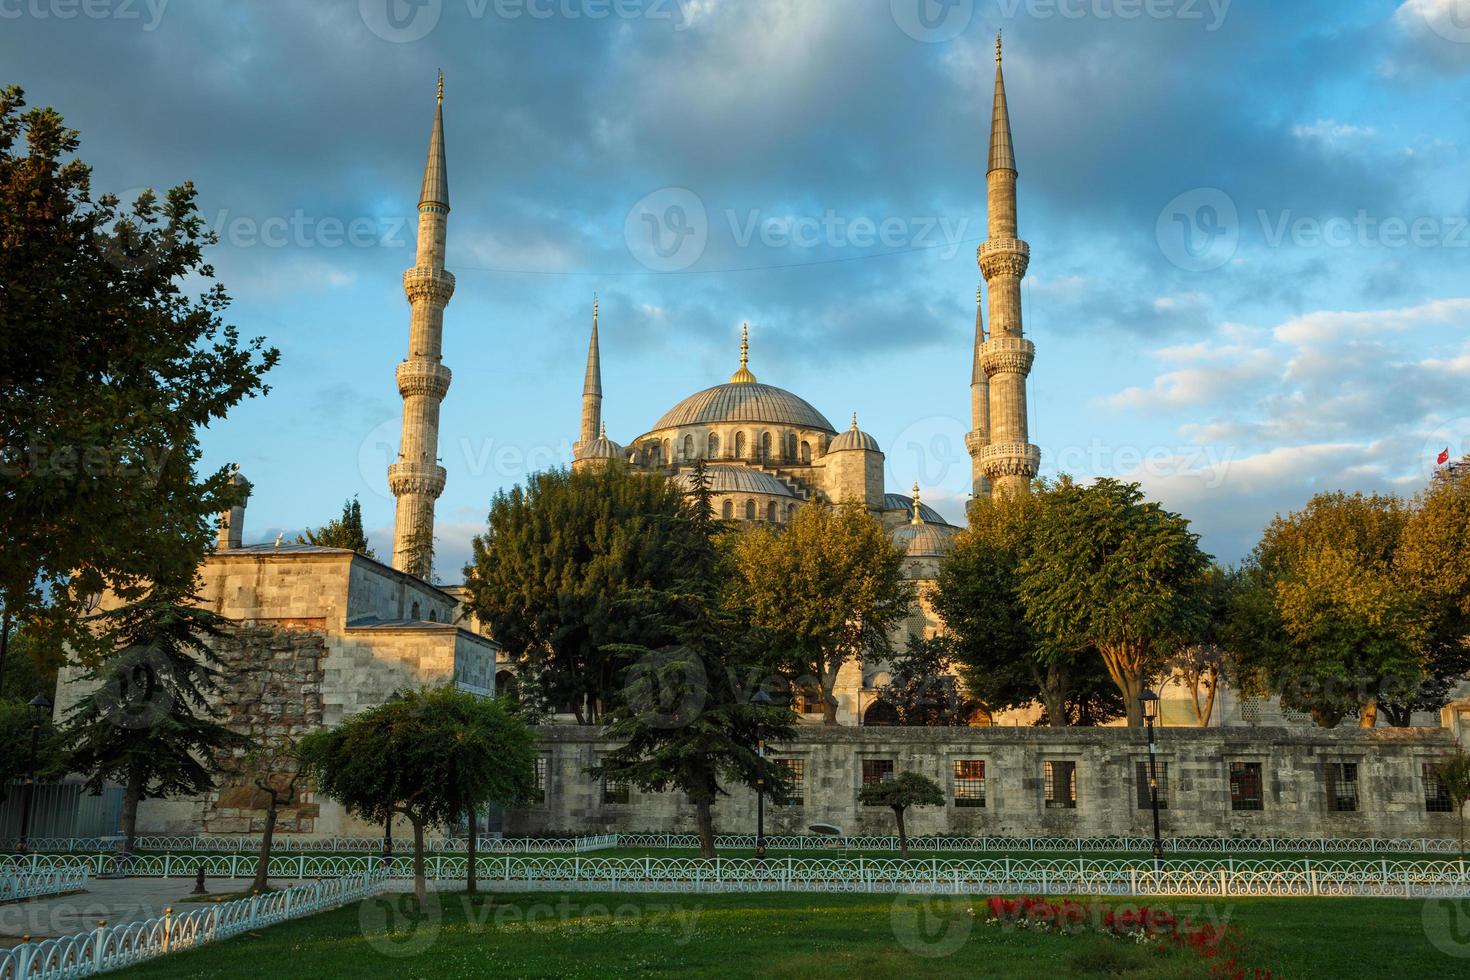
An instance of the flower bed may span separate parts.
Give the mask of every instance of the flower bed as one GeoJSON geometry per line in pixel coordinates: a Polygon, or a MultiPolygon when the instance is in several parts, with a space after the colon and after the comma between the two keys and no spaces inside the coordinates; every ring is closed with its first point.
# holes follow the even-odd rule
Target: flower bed
{"type": "Polygon", "coordinates": [[[1187,917],[1180,918],[1165,909],[1142,906],[1115,907],[1101,904],[1085,904],[1071,900],[993,896],[986,902],[986,924],[1003,928],[1024,929],[1068,935],[1099,934],[1148,946],[1161,955],[1176,953],[1198,957],[1208,963],[1210,977],[1232,980],[1274,980],[1272,970],[1249,964],[1243,933],[1238,927],[1197,924],[1187,917]]]}

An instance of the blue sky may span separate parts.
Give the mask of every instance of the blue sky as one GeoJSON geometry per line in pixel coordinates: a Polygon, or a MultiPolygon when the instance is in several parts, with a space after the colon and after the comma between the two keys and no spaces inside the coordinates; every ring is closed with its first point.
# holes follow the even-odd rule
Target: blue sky
{"type": "Polygon", "coordinates": [[[454,582],[495,491],[570,457],[593,293],[601,295],[605,417],[614,439],[631,440],[684,395],[724,380],[737,365],[739,323],[751,322],[754,373],[805,397],[841,427],[854,410],[888,452],[890,490],[922,484],[926,499],[958,521],[968,483],[968,385],[996,29],[1002,29],[1019,169],[1021,230],[1033,251],[1024,297],[1027,333],[1038,345],[1030,414],[1045,473],[1127,476],[1193,520],[1213,554],[1237,562],[1272,516],[1324,488],[1417,491],[1441,448],[1470,453],[1470,193],[1466,135],[1470,88],[1470,3],[1465,0],[577,0],[150,0],[3,0],[0,4],[0,73],[79,127],[99,192],[196,182],[205,217],[222,238],[210,259],[235,300],[231,321],[283,350],[270,396],[243,405],[204,436],[208,466],[237,462],[256,486],[245,533],[257,541],[326,521],[355,493],[381,547],[393,519],[384,470],[395,448],[400,407],[392,371],[407,349],[408,313],[400,275],[413,262],[414,214],[439,68],[447,74],[446,122],[452,202],[448,264],[459,286],[446,315],[445,362],[455,372],[440,431],[448,485],[439,505],[439,575],[454,582]],[[692,233],[672,256],[652,252],[644,213],[692,233]]]}

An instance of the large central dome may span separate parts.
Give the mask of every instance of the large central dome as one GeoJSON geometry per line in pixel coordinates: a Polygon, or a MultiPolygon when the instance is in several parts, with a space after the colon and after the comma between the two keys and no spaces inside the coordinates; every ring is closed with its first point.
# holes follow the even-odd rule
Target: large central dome
{"type": "Polygon", "coordinates": [[[799,396],[775,386],[750,382],[732,382],[709,388],[687,397],[668,412],[655,424],[654,431],[684,426],[728,422],[745,422],[787,425],[836,433],[831,424],[820,412],[799,396]]]}

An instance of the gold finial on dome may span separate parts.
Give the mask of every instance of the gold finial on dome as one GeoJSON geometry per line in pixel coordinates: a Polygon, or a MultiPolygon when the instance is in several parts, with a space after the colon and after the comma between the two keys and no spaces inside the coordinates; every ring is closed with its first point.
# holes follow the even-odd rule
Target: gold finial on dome
{"type": "Polygon", "coordinates": [[[1002,32],[998,30],[996,42],[996,58],[997,64],[1002,64],[1002,32]]]}
{"type": "Polygon", "coordinates": [[[751,384],[756,383],[756,378],[748,368],[749,352],[748,329],[748,323],[743,323],[742,330],[740,368],[731,378],[731,383],[738,384],[751,384]]]}
{"type": "Polygon", "coordinates": [[[857,416],[855,411],[852,416],[851,431],[855,432],[859,431],[857,416]]]}
{"type": "Polygon", "coordinates": [[[599,437],[606,439],[606,433],[605,422],[600,423],[599,430],[599,437]]]}
{"type": "Polygon", "coordinates": [[[921,514],[920,497],[920,489],[919,484],[916,480],[913,490],[913,507],[912,524],[921,526],[924,522],[921,514]]]}
{"type": "Polygon", "coordinates": [[[444,74],[441,68],[438,74],[438,92],[437,99],[439,104],[442,104],[444,96],[444,74]]]}

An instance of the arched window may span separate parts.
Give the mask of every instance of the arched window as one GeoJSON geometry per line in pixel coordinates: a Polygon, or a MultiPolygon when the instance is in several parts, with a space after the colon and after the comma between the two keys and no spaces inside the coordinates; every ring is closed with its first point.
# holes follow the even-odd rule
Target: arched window
{"type": "Polygon", "coordinates": [[[496,673],[496,695],[505,696],[515,699],[517,695],[517,686],[515,674],[507,670],[502,670],[496,673]]]}
{"type": "Polygon", "coordinates": [[[695,457],[694,438],[692,434],[688,434],[684,437],[683,446],[683,456],[686,461],[691,460],[695,457]]]}
{"type": "Polygon", "coordinates": [[[673,460],[673,452],[671,440],[665,438],[662,445],[662,461],[666,464],[672,464],[673,460]]]}
{"type": "Polygon", "coordinates": [[[414,602],[411,607],[410,618],[413,621],[419,621],[421,614],[420,604],[418,602],[414,602]]]}
{"type": "Polygon", "coordinates": [[[774,502],[768,502],[766,510],[766,520],[771,523],[775,523],[777,520],[777,504],[774,502]]]}
{"type": "Polygon", "coordinates": [[[754,521],[756,518],[756,506],[754,500],[747,500],[745,506],[745,520],[750,521],[754,521]]]}
{"type": "Polygon", "coordinates": [[[800,461],[804,464],[809,464],[811,461],[811,451],[810,444],[803,440],[800,444],[800,461]]]}
{"type": "Polygon", "coordinates": [[[786,510],[786,521],[790,521],[794,518],[796,511],[796,504],[788,504],[786,510]]]}
{"type": "Polygon", "coordinates": [[[735,456],[738,458],[744,458],[746,454],[746,435],[743,431],[736,433],[735,440],[735,456]]]}
{"type": "Polygon", "coordinates": [[[734,517],[734,512],[733,501],[728,499],[723,502],[722,509],[722,515],[724,520],[732,520],[734,517]]]}
{"type": "Polygon", "coordinates": [[[708,438],[708,458],[715,459],[719,458],[720,439],[717,433],[711,433],[708,438]]]}
{"type": "Polygon", "coordinates": [[[864,726],[880,727],[896,726],[900,724],[900,719],[897,711],[894,706],[885,701],[877,700],[864,713],[863,722],[864,726]]]}
{"type": "Polygon", "coordinates": [[[786,458],[793,461],[797,459],[797,438],[795,433],[787,434],[785,454],[786,458]]]}
{"type": "Polygon", "coordinates": [[[772,441],[770,432],[762,432],[760,439],[760,455],[762,459],[769,459],[772,455],[772,441]]]}
{"type": "Polygon", "coordinates": [[[437,609],[431,609],[429,613],[429,622],[437,622],[437,609]]]}

